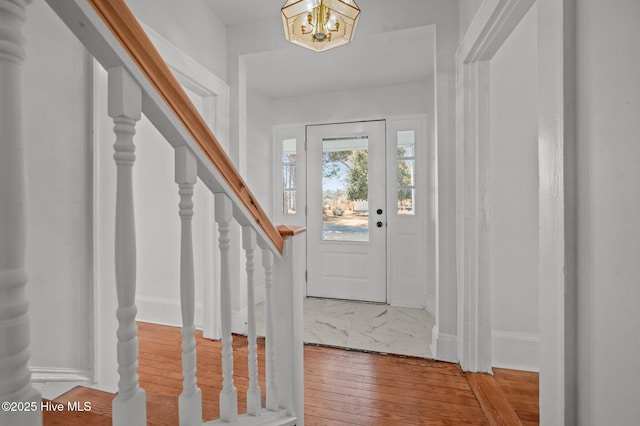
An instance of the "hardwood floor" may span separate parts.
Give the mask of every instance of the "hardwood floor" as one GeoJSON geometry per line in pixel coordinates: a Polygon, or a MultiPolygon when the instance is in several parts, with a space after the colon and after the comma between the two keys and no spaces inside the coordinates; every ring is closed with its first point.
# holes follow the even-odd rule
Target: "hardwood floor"
{"type": "Polygon", "coordinates": [[[504,369],[494,369],[494,378],[496,382],[517,414],[523,425],[530,426],[539,425],[539,377],[538,373],[504,369]]]}
{"type": "MultiPolygon", "coordinates": [[[[462,372],[458,365],[423,359],[355,352],[316,346],[305,346],[305,425],[485,425],[538,424],[538,399],[537,374],[496,368],[494,377],[486,375],[469,375],[462,372]],[[482,383],[475,391],[489,387],[487,402],[480,404],[471,384],[482,383]]],[[[177,399],[182,387],[180,332],[179,328],[139,323],[140,361],[139,369],[140,383],[147,393],[148,425],[178,425],[177,399]]],[[[44,425],[110,425],[112,394],[79,387],[56,399],[55,402],[91,401],[92,412],[78,413],[44,413],[44,425]]],[[[206,421],[218,417],[218,393],[221,387],[220,356],[220,342],[204,340],[199,332],[197,338],[198,362],[198,383],[203,395],[203,416],[206,421]]],[[[234,335],[234,380],[238,391],[240,412],[246,411],[246,392],[248,380],[246,337],[234,335]]],[[[266,386],[264,380],[264,340],[259,340],[260,385],[264,396],[266,386]]]]}

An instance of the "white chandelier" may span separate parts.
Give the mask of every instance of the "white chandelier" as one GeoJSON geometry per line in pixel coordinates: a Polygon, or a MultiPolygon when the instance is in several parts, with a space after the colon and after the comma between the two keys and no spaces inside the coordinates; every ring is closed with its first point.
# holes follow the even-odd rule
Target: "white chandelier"
{"type": "Polygon", "coordinates": [[[284,29],[286,39],[290,42],[318,52],[347,44],[352,40],[360,12],[359,8],[354,0],[287,0],[281,10],[284,29]]]}

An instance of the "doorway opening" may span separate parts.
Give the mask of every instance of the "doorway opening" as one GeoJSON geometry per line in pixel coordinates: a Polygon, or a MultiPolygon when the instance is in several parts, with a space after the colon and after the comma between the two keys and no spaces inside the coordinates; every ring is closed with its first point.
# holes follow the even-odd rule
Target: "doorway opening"
{"type": "Polygon", "coordinates": [[[435,158],[431,135],[426,131],[428,119],[424,114],[375,120],[341,123],[280,126],[275,129],[276,158],[281,159],[280,167],[276,168],[274,201],[279,221],[306,227],[307,247],[305,317],[305,342],[354,349],[431,358],[432,330],[434,326],[435,288],[435,260],[429,262],[429,255],[435,253],[428,240],[435,242],[434,206],[429,203],[435,172],[428,161],[435,158]]]}

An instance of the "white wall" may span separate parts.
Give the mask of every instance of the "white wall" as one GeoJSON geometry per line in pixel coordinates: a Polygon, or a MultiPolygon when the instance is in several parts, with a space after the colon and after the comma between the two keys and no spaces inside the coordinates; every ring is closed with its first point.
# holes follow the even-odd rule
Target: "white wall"
{"type": "Polygon", "coordinates": [[[462,41],[466,32],[469,26],[473,20],[477,12],[482,4],[483,0],[458,0],[459,4],[459,36],[462,41]]]}
{"type": "Polygon", "coordinates": [[[179,1],[169,0],[127,0],[127,3],[137,18],[157,31],[181,50],[207,68],[222,80],[226,80],[227,64],[227,48],[226,29],[224,25],[203,0],[183,0],[179,1]]]}
{"type": "Polygon", "coordinates": [[[27,58],[23,68],[24,123],[27,169],[28,199],[28,214],[27,271],[29,275],[27,290],[31,313],[31,365],[35,372],[33,379],[47,381],[53,377],[79,380],[84,376],[91,379],[93,366],[93,320],[92,233],[92,188],[91,99],[90,64],[81,45],[59,19],[44,2],[37,1],[28,8],[25,29],[27,58]]]}
{"type": "Polygon", "coordinates": [[[276,99],[273,103],[273,110],[274,124],[310,123],[333,123],[365,119],[379,119],[384,117],[422,113],[433,115],[433,80],[397,85],[362,88],[338,92],[325,92],[306,96],[276,99]],[[318,108],[317,105],[326,105],[326,108],[318,108]]]}
{"type": "Polygon", "coordinates": [[[490,103],[491,124],[489,201],[489,228],[492,344],[492,366],[530,370],[538,370],[538,196],[537,105],[537,8],[533,6],[491,60],[490,103]]]}
{"type": "MultiPolygon", "coordinates": [[[[248,94],[247,117],[247,139],[248,143],[246,163],[246,180],[249,187],[256,197],[258,202],[273,221],[273,170],[278,159],[273,157],[274,153],[273,146],[273,122],[272,111],[273,103],[271,98],[256,90],[250,90],[248,94]]],[[[257,250],[255,260],[256,267],[254,277],[256,287],[255,294],[256,304],[265,301],[264,270],[261,265],[262,259],[260,250],[257,250]]]]}
{"type": "Polygon", "coordinates": [[[640,339],[640,310],[637,305],[640,300],[640,175],[640,56],[636,41],[640,39],[640,3],[635,0],[604,2],[597,0],[577,1],[577,57],[578,193],[578,380],[578,423],[584,426],[610,424],[625,426],[637,425],[640,418],[638,395],[640,391],[640,339]]]}
{"type": "Polygon", "coordinates": [[[458,46],[458,5],[454,2],[440,2],[448,7],[443,15],[443,21],[436,24],[436,122],[438,173],[437,179],[438,187],[438,272],[436,294],[436,323],[434,336],[436,344],[436,359],[457,360],[457,287],[456,264],[456,174],[455,141],[455,52],[458,46]]]}
{"type": "Polygon", "coordinates": [[[273,146],[273,99],[257,90],[250,90],[248,94],[247,123],[247,138],[248,142],[247,157],[247,169],[246,178],[250,188],[265,211],[269,216],[273,217],[272,179],[274,166],[279,159],[275,158],[271,162],[274,153],[273,146]]]}

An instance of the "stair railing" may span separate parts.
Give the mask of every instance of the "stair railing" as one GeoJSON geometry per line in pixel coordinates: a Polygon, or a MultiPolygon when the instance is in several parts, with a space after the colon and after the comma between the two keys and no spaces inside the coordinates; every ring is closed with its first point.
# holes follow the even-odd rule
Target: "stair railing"
{"type": "MultiPolygon", "coordinates": [[[[45,0],[108,73],[108,113],[114,122],[114,158],[117,168],[115,258],[117,298],[119,391],[112,404],[113,425],[146,425],[146,394],[137,381],[138,349],[135,296],[136,284],[136,243],[132,173],[135,162],[135,128],[143,113],[175,149],[175,181],[178,186],[181,228],[180,291],[182,315],[182,350],[183,390],[179,398],[180,425],[202,425],[202,397],[197,383],[194,314],[194,266],[192,228],[194,186],[198,178],[215,194],[215,220],[218,224],[221,266],[222,390],[220,394],[220,419],[206,424],[277,425],[303,424],[302,263],[301,228],[273,225],[123,0],[45,0]],[[233,353],[231,327],[231,263],[229,257],[230,238],[229,227],[233,220],[242,225],[242,246],[246,254],[248,309],[249,388],[247,392],[247,414],[239,415],[237,393],[233,379],[233,353]],[[266,406],[262,407],[262,391],[258,384],[258,363],[255,326],[254,276],[254,257],[256,249],[262,249],[266,294],[266,406]]],[[[40,395],[31,385],[29,368],[29,317],[25,292],[27,280],[24,264],[26,232],[25,173],[21,115],[20,68],[24,55],[21,28],[29,0],[0,0],[0,272],[0,400],[40,408],[40,395]]],[[[34,425],[42,423],[40,410],[2,410],[0,414],[0,425],[34,425]]]]}

